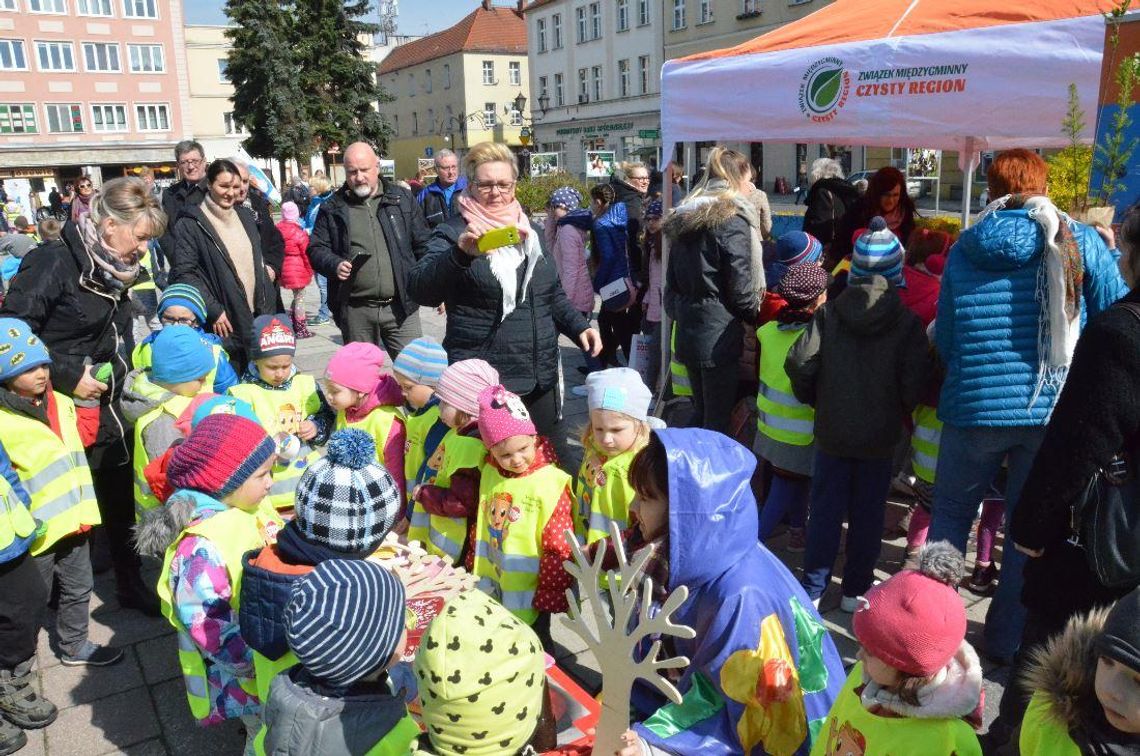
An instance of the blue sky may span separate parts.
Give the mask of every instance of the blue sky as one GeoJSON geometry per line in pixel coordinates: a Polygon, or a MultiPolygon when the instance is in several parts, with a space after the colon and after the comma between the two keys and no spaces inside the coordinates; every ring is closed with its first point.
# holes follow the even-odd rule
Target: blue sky
{"type": "MultiPolygon", "coordinates": [[[[405,0],[400,3],[398,24],[400,34],[424,35],[447,28],[469,13],[479,5],[479,0],[405,0]]],[[[184,4],[187,21],[193,24],[223,24],[227,21],[223,11],[225,0],[192,0],[184,4]]]]}

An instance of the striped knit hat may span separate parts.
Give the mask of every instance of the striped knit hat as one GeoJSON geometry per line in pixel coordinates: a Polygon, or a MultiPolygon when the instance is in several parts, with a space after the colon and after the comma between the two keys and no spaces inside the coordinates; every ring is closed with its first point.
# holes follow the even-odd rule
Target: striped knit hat
{"type": "Polygon", "coordinates": [[[196,425],[188,438],[174,449],[167,471],[167,478],[172,488],[196,490],[219,499],[224,498],[244,484],[275,452],[276,446],[259,424],[239,415],[231,414],[214,414],[206,417],[196,425]]]}
{"type": "Polygon", "coordinates": [[[485,389],[500,383],[499,373],[489,364],[481,359],[468,359],[451,364],[443,371],[436,389],[436,394],[440,400],[465,413],[472,418],[478,418],[479,412],[478,395],[485,389]]]}
{"type": "Polygon", "coordinates": [[[441,345],[430,337],[420,337],[406,345],[393,362],[393,370],[415,383],[435,387],[439,382],[442,373],[448,364],[448,355],[441,345]]]}
{"type": "Polygon", "coordinates": [[[397,645],[405,628],[405,588],[399,580],[377,563],[367,560],[349,560],[332,559],[323,562],[307,575],[293,584],[284,615],[286,638],[289,646],[307,672],[332,687],[345,688],[384,667],[398,650],[397,645]]]}
{"type": "Polygon", "coordinates": [[[158,301],[158,313],[160,317],[168,306],[181,306],[190,310],[198,320],[200,326],[204,326],[208,318],[206,304],[202,295],[194,286],[182,283],[171,285],[164,289],[158,301]]]}
{"type": "Polygon", "coordinates": [[[882,217],[876,216],[870,222],[866,230],[855,240],[850,269],[849,278],[859,278],[880,275],[896,286],[905,286],[903,275],[903,264],[905,251],[898,239],[890,230],[882,217]]]}

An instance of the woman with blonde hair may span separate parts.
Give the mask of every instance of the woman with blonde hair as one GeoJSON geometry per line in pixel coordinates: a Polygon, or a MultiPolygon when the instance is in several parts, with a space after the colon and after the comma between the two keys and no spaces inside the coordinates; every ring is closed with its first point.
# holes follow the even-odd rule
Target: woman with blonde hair
{"type": "Polygon", "coordinates": [[[0,314],[24,320],[47,347],[52,360],[51,388],[76,399],[79,431],[86,448],[103,525],[107,533],[120,605],[159,617],[158,598],[139,576],[140,560],[129,542],[134,521],[133,482],[129,444],[123,433],[127,427],[119,402],[133,346],[132,313],[129,290],[138,282],[141,256],[147,251],[149,241],[164,234],[168,220],[158,201],[139,178],[125,177],[105,182],[90,202],[90,210],[63,227],[61,240],[43,243],[24,258],[20,274],[14,278],[0,314]],[[96,377],[103,365],[110,365],[109,376],[96,377]]]}
{"type": "Polygon", "coordinates": [[[676,359],[687,368],[693,392],[694,412],[691,425],[726,433],[736,397],[738,362],[743,350],[745,327],[755,324],[765,285],[762,261],[762,222],[748,196],[752,189],[752,169],[746,155],[718,146],[710,152],[703,178],[664,224],[664,232],[671,241],[664,298],[666,311],[676,324],[676,359]]]}
{"type": "Polygon", "coordinates": [[[448,313],[444,345],[451,362],[474,358],[484,359],[498,371],[506,388],[519,395],[530,410],[541,435],[549,434],[560,409],[558,334],[565,335],[594,356],[601,350],[601,336],[571,304],[561,286],[554,264],[543,255],[538,236],[514,194],[519,172],[514,155],[506,145],[486,141],[474,146],[463,159],[468,185],[459,199],[460,213],[436,226],[424,256],[411,271],[408,283],[410,294],[419,304],[434,307],[444,304],[448,313]]]}
{"type": "MultiPolygon", "coordinates": [[[[335,188],[332,182],[323,171],[317,171],[310,180],[311,198],[308,208],[302,223],[302,227],[308,234],[312,233],[320,207],[333,195],[335,188]]],[[[314,271],[314,276],[318,285],[320,296],[320,304],[316,317],[308,322],[312,325],[323,325],[331,322],[331,312],[328,306],[328,286],[326,277],[314,271]]]]}

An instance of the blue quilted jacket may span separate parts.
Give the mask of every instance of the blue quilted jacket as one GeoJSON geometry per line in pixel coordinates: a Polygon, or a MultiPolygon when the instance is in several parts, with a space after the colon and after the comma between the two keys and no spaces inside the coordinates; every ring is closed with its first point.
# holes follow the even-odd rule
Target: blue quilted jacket
{"type": "MultiPolygon", "coordinates": [[[[1026,210],[998,211],[963,233],[950,252],[942,281],[936,319],[936,344],[947,371],[941,393],[938,414],[945,423],[966,427],[1029,426],[1045,425],[1060,389],[1045,386],[1036,401],[1032,401],[1038,372],[1038,325],[1042,304],[1037,297],[1037,280],[1043,261],[1044,235],[1038,223],[1029,218],[1026,210]]],[[[1083,256],[1082,323],[1090,316],[1100,314],[1128,291],[1113,256],[1093,228],[1074,222],[1070,224],[1083,256]]]]}

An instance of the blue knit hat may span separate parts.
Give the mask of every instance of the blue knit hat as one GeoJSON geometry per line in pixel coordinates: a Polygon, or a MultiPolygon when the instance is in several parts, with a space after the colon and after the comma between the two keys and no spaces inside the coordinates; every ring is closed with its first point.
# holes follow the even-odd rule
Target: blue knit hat
{"type": "Polygon", "coordinates": [[[231,396],[219,395],[208,398],[202,402],[193,413],[191,420],[191,429],[195,427],[205,418],[216,414],[235,415],[240,416],[259,424],[260,420],[251,405],[245,401],[231,396]]]}
{"type": "Polygon", "coordinates": [[[216,366],[212,349],[204,342],[201,334],[191,327],[184,325],[173,325],[163,329],[156,334],[151,344],[151,379],[157,383],[170,384],[177,384],[201,378],[211,372],[216,366]]]}
{"type": "Polygon", "coordinates": [[[866,230],[855,240],[848,279],[880,275],[896,286],[905,286],[903,275],[903,263],[905,251],[897,237],[890,231],[884,219],[876,215],[870,222],[866,230]]]}
{"type": "Polygon", "coordinates": [[[448,355],[442,346],[431,337],[420,337],[406,345],[393,362],[393,370],[415,383],[434,387],[438,385],[442,372],[448,365],[448,355]]]}
{"type": "Polygon", "coordinates": [[[333,687],[345,688],[382,668],[397,650],[397,644],[406,626],[405,589],[401,582],[383,567],[373,561],[332,559],[323,562],[307,575],[294,583],[284,614],[286,640],[304,669],[319,680],[333,687]]]}
{"type": "Polygon", "coordinates": [[[818,263],[822,256],[823,250],[822,244],[812,235],[802,231],[792,231],[784,234],[776,241],[775,250],[775,258],[765,266],[765,273],[766,283],[769,290],[776,290],[790,267],[803,263],[818,263]]]}
{"type": "Polygon", "coordinates": [[[45,346],[24,321],[14,318],[0,318],[0,381],[8,380],[41,365],[50,365],[52,360],[45,346]]]}
{"type": "Polygon", "coordinates": [[[158,313],[160,317],[168,306],[181,306],[187,308],[194,314],[200,325],[205,325],[207,318],[207,308],[203,297],[196,287],[182,283],[177,283],[169,286],[163,291],[158,301],[158,313]]]}
{"type": "Polygon", "coordinates": [[[573,187],[569,186],[565,186],[557,189],[550,195],[549,207],[561,207],[570,210],[578,209],[581,205],[581,195],[579,191],[573,187]]]}

